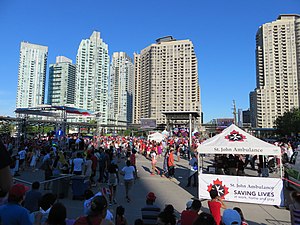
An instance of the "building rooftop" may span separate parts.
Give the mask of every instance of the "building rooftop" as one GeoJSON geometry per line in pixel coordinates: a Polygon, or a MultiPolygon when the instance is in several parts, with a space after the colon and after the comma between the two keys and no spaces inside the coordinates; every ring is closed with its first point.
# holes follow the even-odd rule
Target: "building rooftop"
{"type": "Polygon", "coordinates": [[[156,43],[158,44],[162,42],[166,42],[175,41],[177,40],[171,36],[167,36],[163,37],[156,39],[156,43]]]}
{"type": "Polygon", "coordinates": [[[285,17],[293,17],[300,18],[300,15],[298,14],[282,14],[280,15],[279,15],[277,19],[280,20],[278,19],[283,19],[285,17]]]}

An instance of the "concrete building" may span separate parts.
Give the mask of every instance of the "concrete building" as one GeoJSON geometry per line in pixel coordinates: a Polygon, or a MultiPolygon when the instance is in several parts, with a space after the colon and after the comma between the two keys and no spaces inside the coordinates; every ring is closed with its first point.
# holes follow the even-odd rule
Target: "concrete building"
{"type": "Polygon", "coordinates": [[[108,114],[108,91],[109,69],[109,61],[108,46],[100,37],[100,32],[94,31],[89,39],[82,40],[79,46],[76,59],[76,76],[75,107],[93,111],[99,115],[98,120],[99,124],[107,124],[108,114]]]}
{"type": "Polygon", "coordinates": [[[257,128],[256,119],[256,114],[257,110],[256,105],[257,107],[256,95],[255,91],[251,91],[249,95],[250,111],[250,119],[251,127],[255,128],[256,126],[257,128]]]}
{"type": "Polygon", "coordinates": [[[29,42],[21,42],[20,53],[19,69],[18,74],[18,82],[16,102],[16,108],[23,108],[34,107],[38,105],[44,104],[45,92],[45,88],[46,74],[48,51],[48,47],[40,45],[28,43],[29,42]]]}
{"type": "Polygon", "coordinates": [[[258,29],[256,36],[256,88],[253,94],[251,94],[251,100],[255,105],[251,106],[251,110],[254,118],[255,127],[260,128],[273,128],[274,122],[278,116],[282,116],[286,112],[295,107],[299,107],[299,91],[300,79],[299,81],[300,71],[300,15],[289,15],[280,15],[275,21],[264,24],[258,29]]]}
{"type": "Polygon", "coordinates": [[[140,81],[141,77],[140,70],[140,54],[134,53],[134,80],[133,84],[134,84],[133,88],[134,92],[133,97],[133,124],[140,124],[141,112],[140,108],[139,108],[141,104],[140,103],[141,93],[140,81]]]}
{"type": "MultiPolygon", "coordinates": [[[[142,118],[151,118],[156,119],[156,124],[166,124],[166,119],[162,112],[171,111],[197,111],[201,116],[200,88],[198,77],[197,59],[194,50],[193,43],[189,40],[175,40],[171,35],[163,38],[157,39],[155,44],[152,44],[144,49],[138,54],[134,55],[135,64],[134,99],[134,123],[140,123],[142,118]]],[[[200,125],[201,118],[196,122],[200,125]]]]}
{"type": "Polygon", "coordinates": [[[76,69],[76,65],[72,64],[72,60],[66,57],[62,56],[57,56],[55,64],[50,64],[49,69],[48,93],[48,104],[53,105],[59,106],[68,105],[74,105],[75,101],[75,81],[76,69]]]}
{"type": "Polygon", "coordinates": [[[133,94],[133,90],[134,72],[132,59],[124,52],[116,52],[112,54],[112,59],[110,71],[110,103],[111,109],[109,115],[109,123],[117,125],[120,124],[125,125],[128,123],[132,123],[133,94]]]}

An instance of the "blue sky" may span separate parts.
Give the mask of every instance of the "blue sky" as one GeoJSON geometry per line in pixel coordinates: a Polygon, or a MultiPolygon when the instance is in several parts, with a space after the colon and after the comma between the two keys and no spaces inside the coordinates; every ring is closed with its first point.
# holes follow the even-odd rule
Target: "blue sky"
{"type": "Polygon", "coordinates": [[[0,115],[7,115],[14,116],[17,84],[20,42],[24,41],[49,46],[48,65],[55,62],[55,56],[62,55],[71,58],[74,62],[80,41],[89,37],[94,29],[101,32],[102,39],[109,45],[109,54],[118,51],[124,51],[131,56],[154,42],[159,37],[170,35],[177,39],[189,39],[193,42],[198,61],[198,69],[201,92],[202,107],[204,114],[205,123],[213,118],[232,117],[232,103],[234,99],[238,108],[249,109],[249,92],[255,89],[255,34],[260,25],[275,20],[281,14],[300,14],[300,0],[185,0],[127,0],[112,0],[108,1],[94,0],[46,0],[42,1],[34,0],[0,0],[0,76],[2,80],[0,84],[0,115]]]}

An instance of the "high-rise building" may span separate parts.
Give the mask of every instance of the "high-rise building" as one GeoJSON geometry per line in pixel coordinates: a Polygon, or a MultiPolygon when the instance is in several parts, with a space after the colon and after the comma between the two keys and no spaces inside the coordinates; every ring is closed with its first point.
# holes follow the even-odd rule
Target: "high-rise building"
{"type": "Polygon", "coordinates": [[[76,59],[76,76],[75,103],[75,107],[93,111],[100,116],[98,119],[99,124],[107,124],[108,114],[108,90],[109,68],[109,63],[108,46],[100,37],[100,32],[94,31],[89,39],[82,40],[79,46],[76,59]]]}
{"type": "Polygon", "coordinates": [[[300,82],[299,78],[300,74],[300,15],[286,14],[288,15],[280,15],[275,21],[264,24],[258,29],[256,36],[256,87],[253,98],[255,106],[250,109],[254,111],[256,127],[261,128],[273,128],[274,122],[278,116],[282,116],[286,112],[295,107],[299,107],[299,88],[300,82]]]}
{"type": "Polygon", "coordinates": [[[111,123],[116,125],[121,124],[125,125],[128,123],[132,123],[132,118],[133,96],[133,86],[134,76],[133,63],[131,58],[124,52],[116,52],[112,54],[112,59],[110,71],[110,96],[111,108],[109,116],[111,119],[111,123]]]}
{"type": "Polygon", "coordinates": [[[74,105],[75,99],[75,85],[76,65],[72,64],[72,60],[66,57],[62,56],[57,56],[55,64],[50,64],[49,69],[48,93],[48,104],[53,105],[59,106],[70,105],[74,105]]]}
{"type": "Polygon", "coordinates": [[[20,58],[18,76],[18,82],[16,102],[16,108],[23,108],[34,107],[39,105],[44,104],[45,92],[45,86],[46,74],[48,51],[48,47],[29,43],[27,42],[21,42],[20,53],[20,58]]]}
{"type": "Polygon", "coordinates": [[[133,97],[133,124],[139,124],[140,122],[140,117],[141,119],[140,112],[141,112],[140,108],[139,108],[141,104],[140,103],[141,94],[140,89],[140,76],[141,78],[140,71],[140,54],[134,53],[134,80],[133,84],[134,84],[133,88],[134,92],[133,97]]]}
{"type": "Polygon", "coordinates": [[[251,91],[249,95],[250,111],[250,119],[251,127],[257,127],[256,120],[256,114],[257,110],[256,105],[257,107],[256,95],[255,91],[251,91]]]}
{"type": "MultiPolygon", "coordinates": [[[[134,54],[135,66],[135,76],[134,87],[135,91],[134,102],[134,123],[140,123],[141,118],[149,118],[156,119],[157,124],[166,124],[166,119],[162,112],[171,111],[197,111],[201,117],[200,88],[198,78],[197,59],[194,50],[193,43],[189,40],[175,40],[172,36],[168,36],[156,40],[156,43],[149,46],[144,49],[138,54],[134,54]]],[[[198,125],[200,125],[201,118],[198,121],[198,125]]]]}

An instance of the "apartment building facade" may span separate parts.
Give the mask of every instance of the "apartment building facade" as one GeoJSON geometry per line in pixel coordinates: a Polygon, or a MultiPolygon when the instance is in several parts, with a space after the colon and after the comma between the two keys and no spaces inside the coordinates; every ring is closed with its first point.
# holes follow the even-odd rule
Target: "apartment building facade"
{"type": "Polygon", "coordinates": [[[107,124],[108,114],[108,95],[109,65],[109,61],[108,46],[103,40],[100,36],[100,32],[94,31],[89,39],[82,40],[79,46],[76,58],[76,62],[75,103],[75,107],[93,111],[99,116],[97,119],[100,124],[107,124]]]}
{"type": "MultiPolygon", "coordinates": [[[[190,40],[175,40],[172,36],[168,36],[156,40],[156,43],[149,46],[144,49],[138,54],[134,55],[135,72],[134,89],[134,123],[140,123],[142,118],[149,118],[156,119],[156,124],[166,124],[166,119],[162,112],[173,111],[197,111],[201,116],[200,87],[198,77],[198,66],[193,44],[190,40]]],[[[201,118],[197,121],[200,125],[201,118]]]]}
{"type": "Polygon", "coordinates": [[[75,83],[76,69],[76,65],[72,64],[72,60],[66,57],[62,56],[57,56],[55,64],[50,64],[49,69],[48,92],[48,104],[56,106],[74,105],[75,101],[75,83]]]}
{"type": "Polygon", "coordinates": [[[258,30],[256,36],[256,88],[252,94],[251,92],[251,110],[252,126],[260,128],[274,128],[274,122],[278,116],[282,116],[286,112],[295,107],[299,107],[299,99],[300,94],[299,90],[300,80],[299,81],[300,71],[300,15],[288,14],[286,15],[280,15],[277,20],[262,25],[258,30]]]}
{"type": "Polygon", "coordinates": [[[16,108],[24,108],[33,107],[44,104],[45,92],[46,73],[48,53],[48,47],[27,42],[21,42],[20,51],[20,57],[18,73],[18,81],[16,101],[16,108]]]}
{"type": "Polygon", "coordinates": [[[125,125],[131,123],[132,123],[133,95],[133,83],[134,77],[133,62],[131,58],[124,52],[115,52],[112,56],[111,66],[110,71],[110,106],[111,108],[109,116],[110,124],[120,125],[119,124],[125,125]]]}

